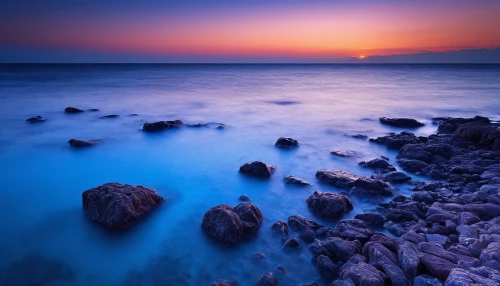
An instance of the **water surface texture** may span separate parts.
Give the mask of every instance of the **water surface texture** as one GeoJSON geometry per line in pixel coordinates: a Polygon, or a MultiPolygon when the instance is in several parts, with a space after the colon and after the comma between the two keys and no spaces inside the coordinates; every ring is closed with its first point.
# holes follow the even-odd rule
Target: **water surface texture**
{"type": "MultiPolygon", "coordinates": [[[[270,227],[277,219],[286,220],[291,214],[300,214],[333,228],[337,221],[319,219],[308,210],[304,200],[315,190],[341,192],[336,188],[320,184],[315,178],[315,171],[325,168],[336,168],[362,175],[371,175],[371,171],[358,167],[359,161],[387,155],[394,165],[396,153],[366,140],[355,139],[348,135],[361,134],[373,137],[404,130],[381,125],[377,117],[412,117],[427,125],[412,131],[419,135],[429,135],[437,129],[430,118],[437,116],[487,116],[495,120],[500,119],[500,66],[422,65],[79,65],[43,66],[0,66],[0,226],[0,271],[21,285],[43,267],[49,268],[45,285],[208,285],[217,279],[237,279],[241,285],[253,285],[261,274],[283,264],[289,273],[279,281],[287,286],[317,280],[322,286],[319,274],[311,262],[311,254],[304,243],[298,251],[288,252],[282,250],[282,242],[271,235],[270,227]],[[125,231],[111,232],[88,220],[82,210],[81,195],[83,191],[109,181],[153,187],[166,200],[160,207],[125,231]],[[263,213],[264,221],[258,235],[236,247],[228,247],[212,241],[201,230],[202,216],[209,208],[222,203],[235,206],[241,194],[247,194],[263,213]],[[151,134],[140,131],[145,122],[180,119],[186,123],[224,123],[227,127],[219,131],[214,125],[200,128],[184,128],[151,134]],[[237,171],[242,163],[259,160],[276,166],[276,172],[268,181],[244,177],[237,171]],[[70,138],[103,140],[101,144],[76,151],[66,143],[70,138]],[[301,143],[296,150],[280,150],[273,145],[280,136],[292,137],[301,143]],[[311,182],[314,186],[301,188],[284,185],[283,178],[291,174],[311,182]],[[330,155],[331,150],[351,150],[359,152],[358,158],[340,158],[330,155]],[[99,112],[64,114],[64,108],[68,106],[84,109],[99,108],[99,112]],[[24,120],[37,115],[47,118],[45,123],[29,124],[24,120]],[[255,252],[263,252],[267,258],[259,263],[248,258],[255,252]],[[107,114],[120,114],[118,118],[98,119],[107,114]]],[[[379,201],[352,197],[355,209],[344,218],[373,209],[379,201]]],[[[409,186],[399,185],[400,194],[410,195],[409,186]]]]}

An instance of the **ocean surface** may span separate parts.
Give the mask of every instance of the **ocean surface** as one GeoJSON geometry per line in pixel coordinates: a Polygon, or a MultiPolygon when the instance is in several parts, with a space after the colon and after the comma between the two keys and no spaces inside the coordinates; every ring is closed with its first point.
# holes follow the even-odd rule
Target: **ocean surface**
{"type": "MultiPolygon", "coordinates": [[[[404,130],[381,125],[377,119],[382,116],[415,118],[425,123],[424,127],[411,131],[419,135],[429,135],[437,129],[431,118],[438,116],[487,116],[495,120],[500,119],[500,66],[496,65],[112,65],[0,65],[0,278],[14,285],[28,285],[34,281],[44,285],[208,285],[218,279],[237,279],[241,285],[253,285],[264,272],[271,271],[278,275],[281,285],[292,285],[315,281],[322,285],[320,275],[311,262],[311,255],[305,243],[296,251],[283,251],[281,239],[271,236],[270,226],[278,219],[286,221],[290,215],[299,214],[333,228],[337,221],[320,219],[308,210],[305,199],[316,190],[338,192],[342,190],[318,183],[315,171],[325,168],[342,169],[359,175],[369,175],[373,172],[357,166],[359,161],[387,156],[394,165],[396,153],[366,140],[352,138],[353,133],[373,137],[404,130]],[[166,200],[160,207],[125,231],[111,232],[88,220],[82,209],[81,192],[108,182],[118,182],[154,188],[166,200]],[[241,194],[248,195],[264,214],[264,222],[257,236],[235,247],[228,247],[212,241],[201,230],[202,216],[209,208],[222,203],[235,206],[241,194]],[[140,131],[144,122],[177,119],[190,123],[224,123],[226,128],[218,130],[215,124],[200,128],[183,128],[152,134],[140,131]],[[268,180],[253,179],[242,175],[237,171],[244,162],[259,160],[276,166],[276,173],[268,180]],[[280,150],[273,145],[280,136],[296,138],[301,146],[294,150],[280,150]],[[102,140],[101,144],[85,149],[72,149],[67,142],[70,138],[102,140]],[[283,178],[291,174],[311,182],[313,186],[303,188],[284,185],[283,178]],[[66,115],[63,109],[69,106],[85,109],[98,108],[99,112],[66,115]],[[329,154],[333,150],[353,150],[360,154],[354,158],[338,158],[329,154]],[[29,124],[24,120],[37,115],[47,118],[45,123],[29,124]],[[250,259],[250,255],[261,251],[267,258],[259,262],[250,259]],[[287,268],[287,275],[278,274],[277,265],[287,268]],[[118,118],[98,119],[107,114],[120,114],[118,118]]],[[[355,207],[345,218],[374,209],[380,200],[351,198],[355,207]]],[[[401,194],[412,194],[406,185],[397,185],[401,194]]]]}

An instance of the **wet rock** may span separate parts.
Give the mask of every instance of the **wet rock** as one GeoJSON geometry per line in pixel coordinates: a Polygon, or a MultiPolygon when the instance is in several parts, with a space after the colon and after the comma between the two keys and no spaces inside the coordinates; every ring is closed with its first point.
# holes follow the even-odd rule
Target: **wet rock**
{"type": "Polygon", "coordinates": [[[31,123],[38,123],[45,122],[46,120],[46,119],[40,116],[33,116],[35,117],[28,118],[26,121],[26,122],[31,123]]]}
{"type": "Polygon", "coordinates": [[[111,115],[107,115],[99,117],[100,119],[115,118],[119,117],[119,115],[115,114],[109,114],[111,115]]]}
{"type": "Polygon", "coordinates": [[[374,213],[366,213],[362,214],[357,214],[354,219],[358,219],[363,221],[369,225],[380,227],[382,227],[384,223],[384,219],[380,214],[374,213]]]}
{"type": "Polygon", "coordinates": [[[426,237],[429,242],[437,242],[441,244],[445,244],[445,243],[449,242],[449,239],[445,236],[437,234],[426,234],[426,237]]]}
{"type": "Polygon", "coordinates": [[[251,202],[251,199],[247,196],[245,195],[241,195],[238,199],[243,202],[251,202]]]}
{"type": "Polygon", "coordinates": [[[84,112],[83,110],[76,108],[72,107],[69,107],[65,108],[65,113],[72,114],[76,113],[80,113],[84,112]]]}
{"type": "Polygon", "coordinates": [[[86,140],[74,139],[70,139],[68,142],[70,145],[71,146],[76,148],[87,147],[95,145],[95,144],[99,143],[99,140],[86,140]]]}
{"type": "Polygon", "coordinates": [[[414,119],[406,118],[392,118],[382,117],[378,119],[382,124],[389,125],[394,127],[407,128],[415,128],[424,126],[424,124],[414,119]]]}
{"type": "Polygon", "coordinates": [[[416,275],[420,264],[419,253],[417,249],[408,241],[403,239],[398,242],[397,249],[398,258],[402,269],[408,279],[412,280],[416,275]]]}
{"type": "Polygon", "coordinates": [[[420,275],[414,278],[413,283],[414,286],[442,286],[443,284],[440,280],[436,278],[429,275],[423,274],[425,275],[420,275]]]}
{"type": "Polygon", "coordinates": [[[393,171],[384,175],[384,181],[390,182],[393,183],[400,183],[408,181],[412,179],[411,177],[402,172],[397,171],[393,171]]]}
{"type": "Polygon", "coordinates": [[[265,253],[264,255],[262,252],[258,252],[256,253],[251,254],[249,258],[250,258],[250,260],[254,261],[259,262],[266,259],[265,253]]]}
{"type": "Polygon", "coordinates": [[[109,229],[117,230],[127,228],[134,222],[145,215],[160,204],[163,199],[152,189],[139,186],[134,187],[126,184],[112,183],[108,183],[88,190],[82,193],[82,199],[83,207],[89,219],[96,222],[109,229]]]}
{"type": "Polygon", "coordinates": [[[360,178],[359,176],[340,170],[328,169],[324,169],[317,171],[316,176],[321,182],[329,184],[341,188],[350,188],[354,186],[354,182],[360,178]]]}
{"type": "Polygon", "coordinates": [[[305,242],[310,243],[314,241],[315,239],[315,232],[313,230],[309,229],[299,234],[300,239],[304,241],[305,242]]]}
{"type": "Polygon", "coordinates": [[[168,129],[181,127],[184,123],[180,120],[176,120],[172,121],[160,121],[152,123],[144,123],[143,128],[142,130],[148,132],[156,132],[168,129]]]}
{"type": "Polygon", "coordinates": [[[457,137],[469,141],[471,141],[478,144],[492,149],[493,150],[500,150],[500,130],[499,126],[495,125],[481,123],[475,122],[471,122],[462,125],[457,128],[456,133],[457,137]]]}
{"type": "Polygon", "coordinates": [[[333,280],[338,272],[338,266],[334,264],[330,258],[326,256],[322,255],[320,255],[316,260],[316,266],[319,271],[321,275],[325,280],[329,282],[333,280]]]}
{"type": "Polygon", "coordinates": [[[212,282],[211,286],[238,286],[238,282],[235,280],[230,280],[232,281],[226,280],[218,280],[220,281],[212,282]]]}
{"type": "Polygon", "coordinates": [[[450,134],[455,133],[456,129],[460,126],[466,123],[475,122],[487,124],[491,123],[490,122],[490,120],[485,117],[477,116],[473,118],[459,118],[445,117],[441,117],[433,118],[433,121],[435,121],[439,122],[438,130],[438,134],[450,134]]]}
{"type": "Polygon", "coordinates": [[[401,269],[398,265],[398,261],[395,255],[391,251],[381,244],[377,242],[370,242],[366,244],[363,249],[363,254],[369,258],[370,265],[377,267],[379,269],[383,269],[385,273],[389,278],[393,285],[400,285],[404,286],[410,284],[405,275],[401,269]]]}
{"type": "Polygon", "coordinates": [[[289,231],[288,228],[287,223],[280,220],[278,220],[272,225],[271,229],[273,234],[278,235],[282,235],[280,236],[286,237],[289,235],[289,231]]]}
{"type": "Polygon", "coordinates": [[[250,203],[244,202],[236,206],[234,209],[227,205],[222,204],[211,208],[204,216],[202,225],[202,229],[212,238],[220,242],[230,244],[236,244],[249,237],[255,234],[261,226],[263,218],[262,214],[256,206],[250,203]]]}
{"type": "Polygon", "coordinates": [[[291,238],[287,240],[284,245],[284,248],[295,249],[300,247],[300,241],[296,238],[291,238]]]}
{"type": "Polygon", "coordinates": [[[366,177],[362,177],[354,181],[354,186],[351,190],[351,194],[362,197],[365,196],[393,196],[395,189],[383,181],[381,180],[366,177]]]}
{"type": "Polygon", "coordinates": [[[280,137],[276,142],[275,145],[276,146],[280,148],[289,149],[296,147],[298,147],[299,144],[298,141],[291,138],[280,137]]]}
{"type": "Polygon", "coordinates": [[[393,149],[398,150],[404,146],[408,144],[418,144],[422,143],[421,140],[412,133],[407,131],[404,131],[399,134],[394,133],[390,133],[386,136],[385,136],[374,138],[369,139],[370,142],[379,143],[377,144],[386,145],[389,149],[393,149]]]}
{"type": "Polygon", "coordinates": [[[325,192],[315,191],[306,201],[309,208],[316,214],[322,217],[329,218],[336,218],[341,217],[352,210],[353,208],[352,204],[348,198],[342,195],[337,194],[329,192],[325,192]]]}
{"type": "Polygon", "coordinates": [[[195,128],[204,127],[208,127],[208,123],[198,123],[194,124],[185,124],[186,127],[191,127],[195,128]]]}
{"type": "Polygon", "coordinates": [[[299,215],[293,215],[288,218],[288,224],[289,228],[296,232],[302,232],[309,229],[315,231],[323,227],[324,226],[313,221],[299,215]]]}
{"type": "Polygon", "coordinates": [[[353,255],[361,253],[362,246],[360,242],[356,240],[352,241],[347,241],[337,237],[332,237],[327,239],[327,240],[323,242],[323,246],[332,254],[331,258],[336,261],[340,261],[347,262],[353,255]]]}
{"type": "Polygon", "coordinates": [[[256,286],[273,286],[278,284],[278,281],[274,274],[270,272],[266,272],[261,276],[257,282],[256,286]]]}
{"type": "Polygon", "coordinates": [[[241,173],[252,176],[257,177],[262,177],[266,178],[271,176],[275,169],[275,167],[271,165],[266,164],[260,161],[254,161],[252,162],[248,162],[242,165],[239,169],[241,173]]]}
{"type": "Polygon", "coordinates": [[[354,134],[356,135],[352,135],[350,136],[356,139],[360,139],[364,140],[368,139],[368,136],[367,135],[359,134],[354,134]]]}
{"type": "Polygon", "coordinates": [[[450,273],[448,278],[445,282],[445,286],[453,286],[476,285],[487,285],[496,286],[500,285],[500,282],[474,274],[464,269],[460,268],[454,268],[450,273]]]}
{"type": "Polygon", "coordinates": [[[330,154],[333,155],[340,157],[354,157],[358,156],[358,154],[357,152],[348,150],[344,151],[334,150],[336,151],[331,151],[330,154]]]}
{"type": "Polygon", "coordinates": [[[92,112],[96,112],[101,111],[99,109],[95,108],[90,108],[92,109],[88,109],[87,111],[92,112]]]}
{"type": "Polygon", "coordinates": [[[398,164],[405,170],[411,173],[415,173],[417,174],[419,173],[427,167],[430,166],[426,163],[418,160],[412,159],[407,159],[402,158],[398,159],[398,164]]]}
{"type": "Polygon", "coordinates": [[[338,233],[338,236],[344,239],[351,240],[358,240],[363,243],[367,242],[372,236],[374,234],[372,230],[361,220],[355,219],[350,220],[343,220],[338,223],[334,230],[338,233]]]}
{"type": "Polygon", "coordinates": [[[306,181],[296,177],[292,175],[291,175],[284,178],[285,184],[290,184],[295,185],[306,186],[311,185],[310,183],[306,181]]]}
{"type": "Polygon", "coordinates": [[[373,266],[366,263],[366,259],[362,256],[358,255],[354,255],[345,265],[340,268],[339,275],[341,279],[346,280],[350,279],[355,285],[385,286],[388,279],[386,275],[373,266]]]}
{"type": "Polygon", "coordinates": [[[378,170],[390,171],[394,171],[397,169],[387,161],[383,159],[378,158],[368,161],[363,161],[358,164],[361,166],[367,168],[378,170]]]}

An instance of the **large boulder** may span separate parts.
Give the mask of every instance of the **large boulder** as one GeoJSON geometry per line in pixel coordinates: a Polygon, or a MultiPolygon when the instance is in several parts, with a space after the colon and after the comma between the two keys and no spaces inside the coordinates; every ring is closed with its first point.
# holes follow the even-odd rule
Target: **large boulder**
{"type": "Polygon", "coordinates": [[[347,262],[353,255],[361,253],[362,247],[361,243],[357,240],[351,241],[344,240],[340,238],[336,237],[331,237],[322,243],[325,248],[332,254],[330,257],[336,261],[340,261],[347,262]]]}
{"type": "Polygon", "coordinates": [[[438,130],[438,134],[451,134],[455,132],[459,126],[460,126],[467,123],[474,122],[486,124],[489,124],[490,122],[489,118],[486,117],[476,116],[473,118],[461,118],[443,117],[433,118],[433,120],[439,122],[438,130]]]}
{"type": "Polygon", "coordinates": [[[353,208],[352,204],[348,198],[342,195],[329,192],[325,192],[315,191],[306,201],[307,205],[313,212],[322,217],[329,218],[338,218],[344,216],[348,212],[350,212],[353,208]]]}
{"type": "Polygon", "coordinates": [[[408,118],[392,118],[382,117],[378,120],[383,124],[395,127],[406,128],[415,128],[419,127],[424,126],[424,124],[414,119],[408,118]]]}
{"type": "Polygon", "coordinates": [[[263,218],[262,214],[256,206],[247,202],[242,202],[234,208],[223,204],[213,207],[205,213],[202,224],[202,229],[212,238],[220,242],[228,244],[236,244],[256,233],[262,224],[263,218]]]}
{"type": "Polygon", "coordinates": [[[248,162],[244,164],[240,167],[239,171],[244,174],[256,177],[262,177],[266,178],[271,176],[275,169],[275,167],[271,165],[263,163],[264,162],[258,161],[254,161],[252,162],[248,162]]]}
{"type": "Polygon", "coordinates": [[[127,228],[135,221],[140,218],[160,204],[163,199],[152,189],[141,186],[133,186],[125,184],[113,183],[108,183],[85,191],[82,195],[82,199],[83,207],[89,219],[98,223],[106,228],[115,230],[127,228]]]}
{"type": "Polygon", "coordinates": [[[276,142],[275,145],[276,146],[280,148],[287,149],[291,149],[295,147],[298,147],[299,144],[298,141],[291,138],[280,137],[276,142]]]}
{"type": "Polygon", "coordinates": [[[345,171],[332,169],[324,169],[317,171],[316,176],[321,182],[329,184],[341,188],[351,188],[354,184],[354,182],[360,178],[359,176],[349,173],[345,171]]]}
{"type": "Polygon", "coordinates": [[[288,218],[288,227],[292,230],[296,232],[303,232],[309,230],[315,231],[323,227],[323,225],[317,223],[311,220],[299,215],[293,215],[288,218]]]}
{"type": "Polygon", "coordinates": [[[154,132],[161,131],[167,129],[182,127],[183,123],[181,120],[174,120],[172,121],[160,121],[152,123],[144,123],[143,127],[143,131],[150,132],[154,132]]]}
{"type": "Polygon", "coordinates": [[[469,141],[471,141],[480,145],[490,148],[494,150],[500,150],[500,126],[491,124],[486,124],[479,122],[471,122],[462,125],[457,128],[456,133],[457,137],[469,141]]]}

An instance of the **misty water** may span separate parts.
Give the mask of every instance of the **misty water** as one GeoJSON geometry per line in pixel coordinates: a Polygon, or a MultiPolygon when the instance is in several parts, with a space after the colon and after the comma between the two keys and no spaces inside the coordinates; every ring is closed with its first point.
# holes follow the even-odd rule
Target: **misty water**
{"type": "MultiPolygon", "coordinates": [[[[397,153],[365,140],[352,138],[353,133],[373,137],[404,130],[381,125],[378,117],[412,117],[427,125],[411,131],[419,135],[429,135],[437,129],[430,118],[437,116],[487,116],[495,120],[500,119],[500,66],[420,65],[264,65],[66,65],[62,66],[0,66],[0,226],[0,274],[22,285],[54,260],[58,261],[45,279],[47,285],[208,285],[218,279],[236,279],[243,285],[253,285],[261,274],[268,271],[276,273],[283,286],[315,281],[322,285],[319,273],[310,261],[312,257],[305,243],[296,251],[283,251],[281,239],[272,236],[270,227],[278,219],[286,221],[290,215],[299,214],[333,228],[337,221],[320,219],[308,210],[305,199],[316,190],[338,192],[342,190],[319,183],[314,176],[317,170],[327,168],[341,169],[360,175],[369,175],[373,172],[357,166],[359,161],[385,156],[394,164],[397,153]],[[154,188],[165,200],[160,207],[125,231],[111,232],[87,219],[82,208],[82,191],[108,182],[117,182],[154,188]],[[248,195],[264,214],[263,225],[256,236],[234,248],[213,241],[201,231],[201,223],[204,213],[217,204],[237,205],[241,194],[248,195]],[[226,128],[218,130],[215,124],[199,128],[183,128],[152,134],[140,131],[145,122],[179,119],[186,123],[224,123],[226,128]],[[237,172],[241,164],[258,159],[276,167],[276,173],[268,180],[249,178],[237,172]],[[102,140],[101,144],[84,149],[72,149],[67,142],[70,138],[102,140]],[[278,149],[273,144],[281,136],[296,138],[301,146],[293,150],[278,149]],[[284,184],[283,177],[293,175],[313,183],[310,187],[295,187],[284,184]],[[341,158],[330,155],[331,150],[353,150],[360,154],[354,158],[341,158]],[[64,108],[69,106],[85,109],[98,108],[99,112],[64,114],[64,108]],[[43,124],[29,124],[24,120],[37,114],[47,119],[43,124]],[[251,260],[249,255],[261,251],[267,258],[260,262],[251,260]],[[281,276],[275,268],[282,264],[289,274],[281,276]],[[119,114],[118,118],[98,119],[107,114],[119,114]]],[[[379,200],[351,198],[355,209],[343,218],[375,209],[379,200]]],[[[400,194],[411,195],[408,185],[397,185],[400,194]]]]}

